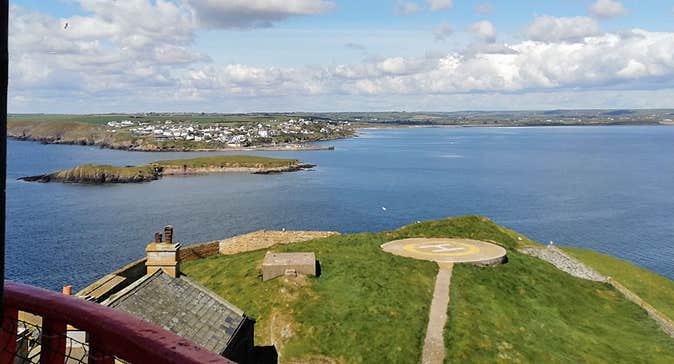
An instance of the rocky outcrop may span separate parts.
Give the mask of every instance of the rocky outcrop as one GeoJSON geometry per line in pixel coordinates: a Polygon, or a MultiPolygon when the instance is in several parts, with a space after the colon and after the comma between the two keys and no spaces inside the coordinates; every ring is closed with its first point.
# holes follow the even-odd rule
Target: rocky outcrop
{"type": "Polygon", "coordinates": [[[48,174],[18,178],[20,180],[45,183],[52,182],[70,183],[93,184],[120,183],[139,183],[152,181],[160,178],[160,170],[150,167],[122,167],[108,166],[85,165],[48,174]]]}
{"type": "Polygon", "coordinates": [[[297,171],[314,167],[314,165],[299,162],[282,166],[266,167],[261,164],[248,166],[244,165],[210,166],[191,166],[176,164],[152,164],[136,167],[132,166],[122,167],[103,165],[84,165],[47,174],[18,178],[25,181],[46,183],[51,182],[70,183],[93,184],[124,183],[140,183],[153,181],[165,176],[218,174],[233,173],[272,174],[297,171]]]}

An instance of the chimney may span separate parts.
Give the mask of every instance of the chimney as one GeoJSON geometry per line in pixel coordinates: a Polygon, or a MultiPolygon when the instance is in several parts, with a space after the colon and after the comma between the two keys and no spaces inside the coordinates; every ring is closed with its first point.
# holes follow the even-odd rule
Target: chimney
{"type": "Polygon", "coordinates": [[[66,295],[72,295],[72,285],[65,285],[67,286],[63,286],[62,291],[63,294],[66,295]]]}
{"type": "Polygon", "coordinates": [[[146,247],[147,258],[146,263],[147,275],[153,274],[160,269],[173,278],[180,276],[179,265],[179,251],[181,247],[179,243],[173,243],[173,227],[169,225],[164,228],[164,234],[165,242],[162,242],[162,233],[154,233],[154,241],[146,247]]]}

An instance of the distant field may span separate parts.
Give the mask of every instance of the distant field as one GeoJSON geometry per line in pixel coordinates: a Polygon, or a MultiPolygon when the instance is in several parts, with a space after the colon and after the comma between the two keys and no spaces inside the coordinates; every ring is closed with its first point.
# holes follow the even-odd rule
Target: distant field
{"type": "Polygon", "coordinates": [[[292,118],[309,118],[317,120],[349,121],[360,126],[403,125],[455,125],[474,126],[478,125],[493,126],[573,125],[649,125],[674,123],[674,109],[641,109],[627,110],[546,110],[514,111],[469,111],[447,112],[366,112],[271,113],[215,114],[188,113],[182,114],[107,114],[85,115],[27,114],[9,114],[9,121],[24,121],[77,122],[97,124],[103,124],[109,121],[119,121],[128,119],[138,121],[161,121],[168,120],[177,121],[184,120],[202,123],[272,123],[276,120],[283,121],[292,118]]]}
{"type": "Polygon", "coordinates": [[[517,253],[517,246],[537,244],[523,236],[479,217],[460,217],[414,224],[389,232],[345,235],[274,247],[269,250],[280,252],[315,252],[321,266],[321,276],[317,278],[294,279],[282,278],[262,283],[260,269],[265,250],[226,256],[217,256],[185,263],[182,271],[243,309],[257,319],[255,332],[257,345],[275,345],[285,361],[356,363],[419,363],[437,266],[433,263],[405,258],[385,253],[378,246],[384,242],[409,237],[455,237],[494,241],[507,249],[510,260],[507,264],[488,268],[456,266],[452,280],[448,325],[445,330],[448,363],[530,362],[535,363],[669,363],[674,362],[674,342],[641,310],[609,285],[577,279],[540,260],[517,253]]]}
{"type": "Polygon", "coordinates": [[[303,117],[299,115],[267,114],[204,114],[197,113],[193,114],[167,114],[145,115],[121,114],[70,115],[52,114],[11,114],[7,117],[9,122],[69,122],[99,124],[104,124],[111,121],[116,121],[129,120],[141,122],[154,121],[188,121],[200,123],[247,123],[251,122],[270,123],[275,120],[284,121],[290,118],[294,118],[303,117]]]}

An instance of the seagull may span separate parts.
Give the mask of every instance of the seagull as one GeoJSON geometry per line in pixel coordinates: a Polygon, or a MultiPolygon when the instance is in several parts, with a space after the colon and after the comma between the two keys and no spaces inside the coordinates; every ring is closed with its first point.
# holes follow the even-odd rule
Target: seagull
{"type": "Polygon", "coordinates": [[[64,26],[64,29],[67,29],[69,27],[69,23],[67,21],[64,26]]]}
{"type": "Polygon", "coordinates": [[[384,207],[382,207],[382,210],[384,211],[388,210],[384,207]]]}

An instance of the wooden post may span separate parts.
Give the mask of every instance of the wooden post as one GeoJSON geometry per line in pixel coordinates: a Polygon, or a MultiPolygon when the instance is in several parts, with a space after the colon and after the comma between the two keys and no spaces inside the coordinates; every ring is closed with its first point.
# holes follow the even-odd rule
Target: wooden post
{"type": "Polygon", "coordinates": [[[41,347],[40,364],[63,364],[65,361],[66,343],[67,335],[67,324],[52,317],[43,317],[42,330],[41,347]]]}

